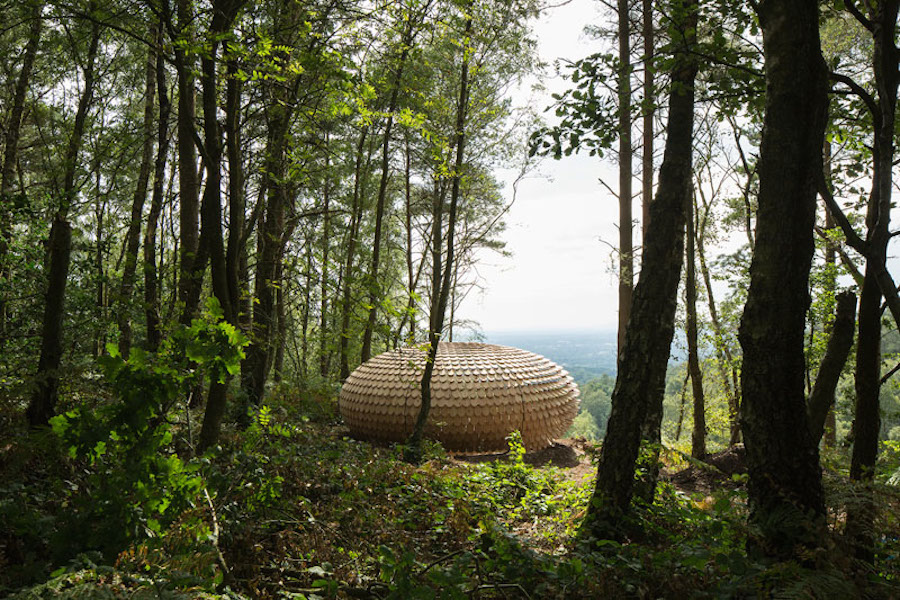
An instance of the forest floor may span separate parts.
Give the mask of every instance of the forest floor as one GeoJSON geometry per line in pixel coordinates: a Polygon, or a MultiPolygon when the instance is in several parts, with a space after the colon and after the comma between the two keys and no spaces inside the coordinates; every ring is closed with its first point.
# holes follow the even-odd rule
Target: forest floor
{"type": "MultiPolygon", "coordinates": [[[[166,519],[154,524],[134,507],[149,507],[138,489],[104,497],[104,485],[125,485],[114,465],[73,460],[51,439],[16,435],[0,449],[0,595],[23,599],[71,597],[148,598],[446,598],[567,598],[900,597],[900,494],[885,492],[887,510],[879,516],[879,543],[875,569],[850,560],[840,546],[838,516],[829,524],[836,533],[828,548],[801,563],[771,563],[744,550],[754,531],[746,524],[746,500],[739,456],[732,452],[713,457],[717,470],[668,452],[655,503],[638,507],[619,541],[586,539],[578,530],[593,489],[595,445],[579,439],[562,440],[542,451],[523,455],[515,445],[504,455],[451,456],[436,445],[427,446],[425,461],[418,467],[401,462],[402,448],[377,446],[350,438],[329,400],[286,394],[276,397],[248,431],[228,430],[218,451],[192,463],[202,482],[189,503],[163,513],[166,519]],[[121,540],[120,546],[98,543],[114,538],[121,540]]],[[[830,477],[827,483],[835,507],[845,500],[846,482],[830,477]]],[[[175,447],[185,431],[176,427],[175,447]]]]}

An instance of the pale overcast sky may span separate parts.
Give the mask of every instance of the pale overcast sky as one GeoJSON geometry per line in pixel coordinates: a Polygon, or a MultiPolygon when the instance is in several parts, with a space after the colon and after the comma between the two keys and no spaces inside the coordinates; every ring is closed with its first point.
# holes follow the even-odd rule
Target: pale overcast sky
{"type": "MultiPolygon", "coordinates": [[[[609,247],[600,240],[617,244],[617,201],[597,182],[600,177],[615,188],[617,177],[614,163],[585,155],[574,155],[558,161],[548,158],[541,163],[537,173],[520,182],[516,201],[507,217],[508,228],[503,237],[513,255],[510,259],[486,254],[479,267],[486,289],[482,295],[475,291],[466,299],[457,316],[476,320],[484,331],[587,330],[615,328],[617,320],[617,287],[609,247]]],[[[577,59],[596,51],[598,44],[582,34],[584,25],[598,22],[599,17],[594,0],[574,0],[568,4],[554,9],[535,26],[541,59],[551,65],[558,58],[577,59]]],[[[551,77],[544,80],[547,94],[534,99],[540,112],[551,102],[550,93],[565,89],[566,82],[551,77]]],[[[507,184],[507,198],[513,197],[511,187],[507,184]]]]}

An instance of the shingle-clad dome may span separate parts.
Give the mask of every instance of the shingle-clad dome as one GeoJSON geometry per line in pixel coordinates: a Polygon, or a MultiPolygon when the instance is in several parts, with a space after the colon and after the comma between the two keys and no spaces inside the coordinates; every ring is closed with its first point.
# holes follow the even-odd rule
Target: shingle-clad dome
{"type": "MultiPolygon", "coordinates": [[[[530,451],[542,449],[566,431],[578,412],[578,388],[568,373],[555,363],[539,355],[517,348],[479,343],[439,342],[432,382],[432,404],[426,436],[440,441],[449,450],[463,452],[502,451],[507,448],[506,436],[514,430],[520,430],[526,448],[530,451]]],[[[357,368],[344,383],[339,400],[340,413],[353,434],[361,438],[383,441],[404,441],[411,434],[421,403],[420,383],[425,363],[425,350],[418,348],[404,348],[378,355],[357,368]]]]}

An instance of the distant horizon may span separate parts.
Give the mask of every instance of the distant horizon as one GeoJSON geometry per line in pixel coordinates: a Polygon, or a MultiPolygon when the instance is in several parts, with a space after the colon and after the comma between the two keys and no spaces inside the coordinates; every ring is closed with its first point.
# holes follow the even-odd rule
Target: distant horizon
{"type": "MultiPolygon", "coordinates": [[[[528,328],[516,329],[507,328],[499,329],[485,329],[480,331],[483,336],[495,335],[546,335],[563,334],[567,335],[576,334],[617,334],[617,327],[596,327],[576,328],[568,326],[560,326],[562,327],[538,328],[526,329],[528,328]]],[[[470,337],[471,335],[464,337],[470,337]]]]}

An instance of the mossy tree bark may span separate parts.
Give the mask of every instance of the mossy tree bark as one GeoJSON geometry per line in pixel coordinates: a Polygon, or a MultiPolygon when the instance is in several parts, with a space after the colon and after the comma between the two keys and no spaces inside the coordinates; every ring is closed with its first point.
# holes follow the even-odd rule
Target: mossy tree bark
{"type": "Polygon", "coordinates": [[[827,112],[827,76],[820,48],[817,3],[809,0],[763,0],[757,8],[763,32],[766,85],[766,109],[760,153],[757,228],[748,295],[739,332],[743,353],[741,418],[748,465],[751,520],[761,531],[760,548],[764,553],[780,557],[795,556],[799,548],[819,545],[824,529],[824,503],[818,449],[809,430],[804,389],[804,332],[806,312],[810,303],[808,283],[812,255],[816,184],[822,169],[822,148],[827,112]]]}

